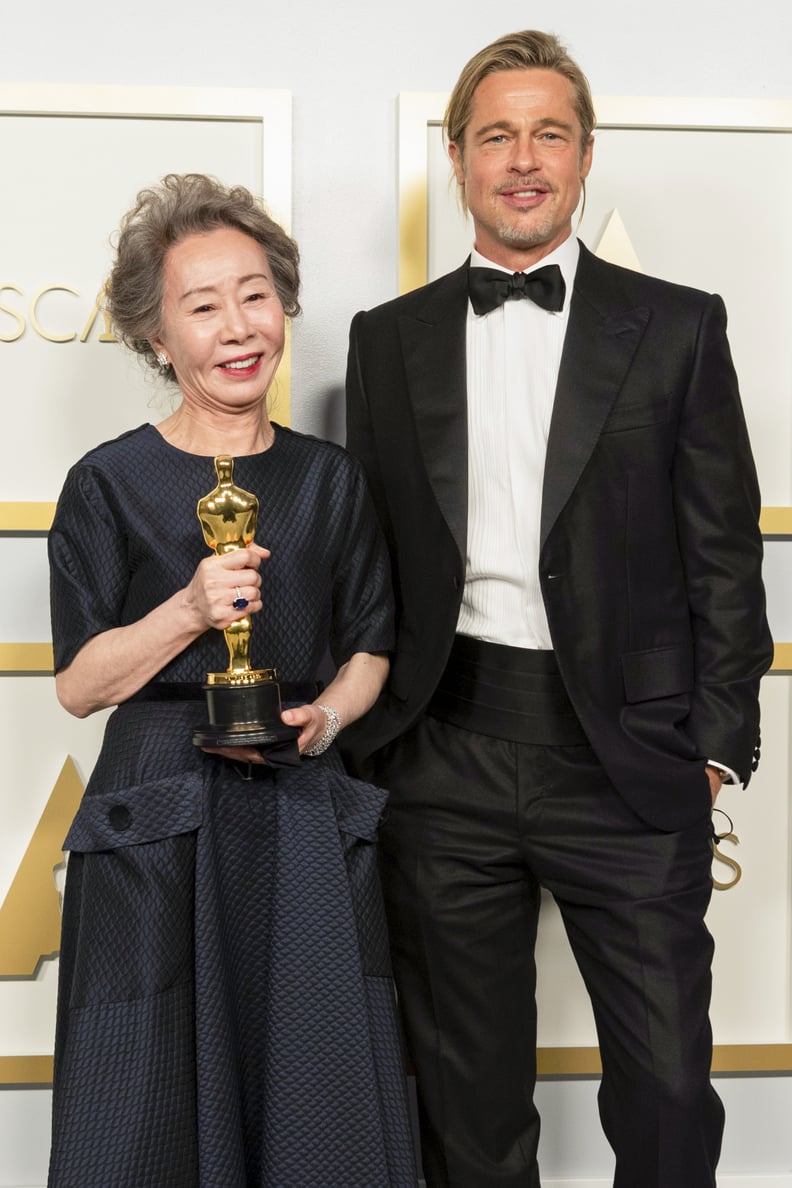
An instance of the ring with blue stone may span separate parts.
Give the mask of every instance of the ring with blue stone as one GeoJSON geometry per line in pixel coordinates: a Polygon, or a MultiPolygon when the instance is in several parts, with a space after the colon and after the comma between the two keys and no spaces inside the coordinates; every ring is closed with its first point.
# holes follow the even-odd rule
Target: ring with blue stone
{"type": "Polygon", "coordinates": [[[233,601],[232,604],[233,609],[238,610],[243,610],[248,607],[249,601],[243,596],[239,587],[235,587],[236,597],[233,601]]]}

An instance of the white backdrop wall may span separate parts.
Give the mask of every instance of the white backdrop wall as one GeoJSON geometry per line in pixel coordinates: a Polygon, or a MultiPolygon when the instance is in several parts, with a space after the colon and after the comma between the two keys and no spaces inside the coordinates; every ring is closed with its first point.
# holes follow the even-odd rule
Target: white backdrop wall
{"type": "MultiPolygon", "coordinates": [[[[292,422],[298,429],[343,438],[342,392],[348,323],[355,311],[396,295],[398,268],[397,96],[404,91],[447,91],[467,57],[501,33],[528,25],[558,31],[587,71],[594,94],[785,99],[791,97],[792,11],[778,0],[668,0],[661,6],[637,6],[630,0],[594,5],[588,0],[540,0],[530,5],[503,0],[497,6],[469,4],[464,0],[401,0],[393,9],[361,0],[332,5],[306,0],[275,5],[264,0],[239,0],[226,14],[214,0],[143,0],[122,10],[91,0],[73,6],[56,0],[5,6],[0,25],[0,83],[23,83],[285,88],[293,93],[293,229],[303,253],[303,317],[295,326],[292,344],[292,422]]],[[[792,1077],[723,1082],[724,1095],[732,1108],[721,1182],[752,1188],[763,1184],[792,1185],[792,1077]]],[[[542,1090],[554,1120],[545,1149],[547,1174],[560,1177],[606,1176],[609,1161],[596,1132],[592,1083],[554,1084],[542,1090]],[[563,1141],[571,1133],[588,1136],[583,1146],[563,1141]]],[[[44,1183],[47,1094],[0,1089],[0,1188],[44,1183]]],[[[676,208],[672,175],[664,207],[669,237],[688,211],[676,208]]],[[[772,235],[772,228],[754,226],[749,209],[735,235],[772,235]]],[[[14,161],[0,162],[4,186],[13,185],[14,161]]],[[[753,179],[759,190],[779,183],[772,175],[753,179]]],[[[3,387],[0,369],[0,409],[14,396],[3,387]]],[[[589,188],[596,192],[596,158],[589,188]]]]}
{"type": "MultiPolygon", "coordinates": [[[[332,5],[316,0],[239,0],[227,10],[211,0],[141,0],[122,9],[96,0],[12,2],[4,5],[0,29],[0,82],[259,87],[289,89],[294,96],[293,227],[304,257],[304,317],[294,331],[293,424],[307,430],[339,429],[338,393],[343,380],[348,325],[353,313],[395,294],[398,260],[397,221],[396,99],[401,91],[442,91],[451,87],[462,65],[474,52],[502,33],[531,25],[561,34],[586,70],[595,94],[789,98],[792,93],[792,7],[781,0],[666,0],[661,4],[636,5],[629,0],[533,0],[502,0],[496,5],[460,0],[400,0],[393,5],[347,0],[332,5]]],[[[669,235],[685,210],[674,211],[673,184],[668,185],[669,235]]],[[[1,163],[6,185],[13,176],[11,162],[1,163]]],[[[771,185],[773,179],[760,177],[757,186],[771,185]]],[[[596,160],[589,188],[596,188],[596,160]]]]}

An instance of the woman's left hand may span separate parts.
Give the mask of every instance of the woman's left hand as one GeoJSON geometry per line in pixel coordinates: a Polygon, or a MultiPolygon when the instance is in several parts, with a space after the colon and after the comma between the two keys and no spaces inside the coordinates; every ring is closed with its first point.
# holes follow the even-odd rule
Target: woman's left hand
{"type": "MultiPolygon", "coordinates": [[[[379,653],[355,653],[338,671],[332,682],[321,693],[322,702],[333,708],[338,713],[342,726],[352,723],[372,706],[386,679],[389,663],[387,656],[379,653]]],[[[327,716],[320,704],[310,703],[282,711],[281,717],[284,724],[298,728],[300,732],[297,739],[299,753],[303,754],[322,738],[328,726],[327,716]]],[[[254,747],[233,747],[229,748],[201,748],[208,753],[216,754],[244,763],[266,763],[260,752],[254,747]]]]}
{"type": "MultiPolygon", "coordinates": [[[[327,724],[326,714],[317,705],[308,704],[283,711],[281,717],[284,724],[300,728],[300,733],[297,739],[298,748],[301,754],[323,735],[327,724]]],[[[236,746],[232,747],[206,747],[200,748],[206,753],[213,754],[242,763],[266,764],[266,760],[257,748],[246,746],[236,746]]]]}
{"type": "Polygon", "coordinates": [[[300,731],[297,742],[301,755],[323,736],[327,726],[327,715],[317,704],[306,704],[282,712],[281,717],[284,724],[291,726],[298,727],[300,731]]]}

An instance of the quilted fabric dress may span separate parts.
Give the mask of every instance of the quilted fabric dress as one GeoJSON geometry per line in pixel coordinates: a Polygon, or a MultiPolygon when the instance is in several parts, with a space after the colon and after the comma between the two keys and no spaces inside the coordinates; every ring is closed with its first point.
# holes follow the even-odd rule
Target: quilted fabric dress
{"type": "MultiPolygon", "coordinates": [[[[386,793],[346,776],[334,748],[293,768],[248,770],[192,746],[192,730],[207,717],[200,701],[127,702],[109,720],[101,753],[65,845],[70,855],[64,911],[57,1027],[50,1183],[54,1188],[341,1188],[415,1185],[390,969],[373,844],[386,793]]],[[[236,459],[235,482],[260,498],[258,541],[273,551],[262,567],[263,611],[253,619],[252,665],[277,667],[282,682],[312,681],[328,648],[338,665],[355,652],[387,650],[392,644],[387,565],[358,466],[341,448],[276,427],[275,443],[266,453],[236,459]]],[[[55,663],[63,668],[91,636],[134,621],[186,584],[206,551],[195,511],[196,500],[216,485],[212,459],[175,450],[152,426],[143,426],[89,453],[68,475],[50,538],[55,663]]],[[[223,634],[209,630],[160,671],[157,682],[199,682],[228,664],[223,634]]]]}

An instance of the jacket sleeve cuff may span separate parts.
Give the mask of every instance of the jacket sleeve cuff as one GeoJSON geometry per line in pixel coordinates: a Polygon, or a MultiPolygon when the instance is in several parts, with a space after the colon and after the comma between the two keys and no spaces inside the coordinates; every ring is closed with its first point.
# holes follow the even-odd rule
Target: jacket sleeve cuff
{"type": "Polygon", "coordinates": [[[735,771],[729,767],[717,761],[711,759],[707,761],[707,765],[716,769],[724,774],[723,784],[742,786],[742,781],[735,771]]]}

